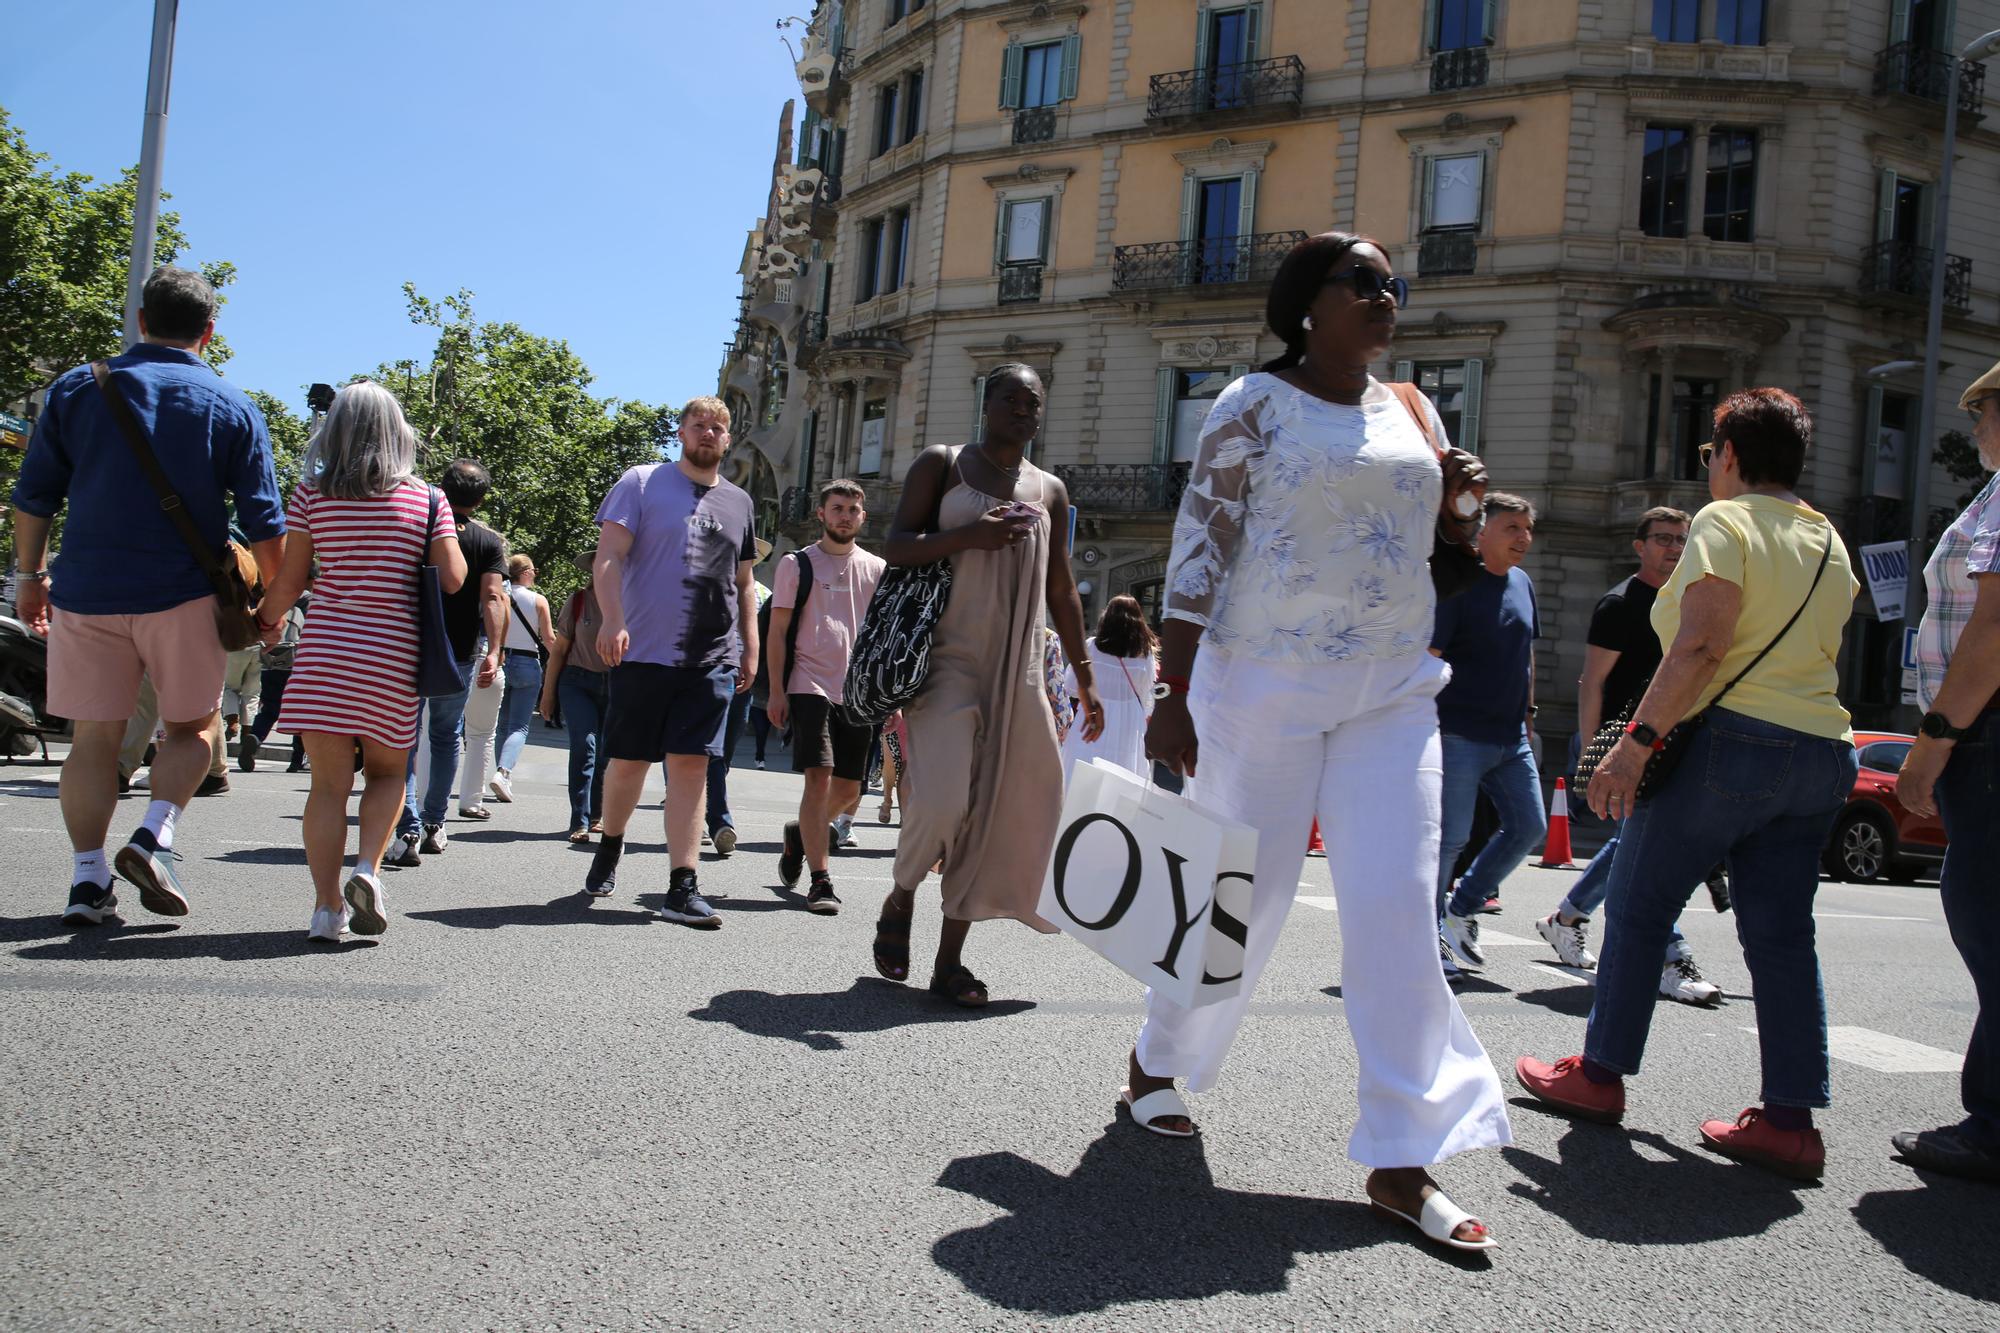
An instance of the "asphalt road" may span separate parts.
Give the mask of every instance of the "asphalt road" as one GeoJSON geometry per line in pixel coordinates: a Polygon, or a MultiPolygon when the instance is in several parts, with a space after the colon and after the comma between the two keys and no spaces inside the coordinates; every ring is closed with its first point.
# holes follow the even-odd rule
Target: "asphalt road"
{"type": "MultiPolygon", "coordinates": [[[[454,820],[447,853],[387,879],[393,925],[380,943],[310,950],[303,939],[311,900],[297,829],[305,779],[265,769],[191,809],[179,839],[194,915],[172,924],[128,904],[128,925],[72,935],[57,920],[69,876],[51,769],[0,769],[0,1023],[9,1056],[0,1090],[0,1326],[11,1328],[1216,1328],[1993,1328],[2000,1325],[2000,1269],[1985,1238],[2000,1190],[1923,1175],[1890,1159],[1888,1133],[1957,1118],[1955,1066],[1975,1016],[1972,990],[1942,925],[1935,888],[1822,886],[1819,931],[1838,1050],[1825,1184],[1806,1189],[1702,1151],[1697,1123],[1756,1101],[1755,1022],[1730,918],[1692,910],[1687,930],[1729,1002],[1714,1011],[1661,1003],[1624,1129],[1569,1124],[1514,1097],[1516,1147],[1454,1159],[1438,1177],[1505,1242],[1495,1261],[1448,1256],[1370,1214],[1345,1149],[1355,1071],[1339,998],[1338,929],[1324,861],[1308,861],[1304,890],[1219,1089],[1193,1101],[1203,1137],[1176,1143],[1139,1132],[1112,1110],[1141,1006],[1134,985],[1078,944],[1006,924],[976,928],[969,956],[996,999],[979,1015],[875,978],[867,952],[896,834],[866,813],[860,848],[835,862],[846,913],[815,918],[775,886],[776,831],[798,788],[790,774],[738,770],[732,784],[746,840],[734,859],[703,867],[727,924],[704,934],[648,917],[666,881],[655,806],[642,811],[617,897],[590,905],[577,893],[588,856],[564,843],[559,753],[539,739],[514,803],[485,826],[454,820]]],[[[1578,1050],[1591,993],[1532,934],[1571,875],[1527,868],[1508,881],[1490,966],[1461,993],[1473,1025],[1499,1064],[1578,1050]]],[[[932,898],[917,925],[919,983],[937,922],[932,898]]],[[[124,802],[119,835],[143,808],[124,802]]]]}

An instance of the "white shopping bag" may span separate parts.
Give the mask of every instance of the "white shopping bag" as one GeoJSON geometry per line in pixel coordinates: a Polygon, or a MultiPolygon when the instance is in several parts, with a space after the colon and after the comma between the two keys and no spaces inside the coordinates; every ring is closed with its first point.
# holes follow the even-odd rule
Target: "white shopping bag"
{"type": "Polygon", "coordinates": [[[1058,840],[1040,899],[1039,915],[1182,1007],[1195,1007],[1233,996],[1240,990],[1258,837],[1256,830],[1226,821],[1191,800],[1154,787],[1117,765],[1097,758],[1075,766],[1065,800],[1058,840]]]}

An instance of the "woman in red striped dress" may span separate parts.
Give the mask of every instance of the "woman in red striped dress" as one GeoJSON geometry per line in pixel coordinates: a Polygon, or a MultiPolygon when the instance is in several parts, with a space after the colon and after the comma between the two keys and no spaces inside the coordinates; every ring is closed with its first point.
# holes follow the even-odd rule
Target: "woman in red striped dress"
{"type": "Polygon", "coordinates": [[[417,738],[418,571],[428,555],[446,592],[458,589],[467,573],[450,509],[438,491],[412,477],[416,441],[393,394],[372,382],[360,381],[341,389],[304,455],[304,476],[290,500],[285,564],[258,610],[260,626],[274,636],[317,560],[318,576],[277,727],[302,737],[313,776],[304,817],[304,841],[317,895],[308,938],[335,943],[349,926],[358,934],[380,935],[388,925],[379,868],[404,797],[408,755],[417,738]],[[356,866],[343,885],[341,873],[357,743],[364,782],[356,866]]]}

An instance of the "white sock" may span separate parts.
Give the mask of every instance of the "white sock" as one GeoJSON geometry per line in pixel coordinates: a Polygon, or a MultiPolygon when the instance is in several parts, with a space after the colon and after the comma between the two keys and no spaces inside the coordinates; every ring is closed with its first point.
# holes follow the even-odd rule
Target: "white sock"
{"type": "Polygon", "coordinates": [[[157,846],[163,850],[171,847],[176,823],[182,808],[169,801],[156,799],[151,801],[141,827],[153,834],[157,846]]]}
{"type": "Polygon", "coordinates": [[[101,849],[85,852],[73,852],[73,885],[88,883],[102,887],[109,882],[110,875],[105,850],[101,849]]]}

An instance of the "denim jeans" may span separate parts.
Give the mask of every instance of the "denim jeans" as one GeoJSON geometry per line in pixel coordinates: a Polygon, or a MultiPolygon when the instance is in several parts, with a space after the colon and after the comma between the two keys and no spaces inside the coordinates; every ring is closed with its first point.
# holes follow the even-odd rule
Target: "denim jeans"
{"type": "Polygon", "coordinates": [[[557,690],[569,744],[568,784],[571,828],[586,827],[602,815],[602,793],[606,763],[601,759],[608,702],[608,674],[590,671],[574,665],[565,665],[558,678],[557,690]]]}
{"type": "Polygon", "coordinates": [[[755,758],[760,763],[765,762],[768,743],[772,728],[764,707],[760,705],[752,705],[749,715],[749,719],[755,743],[755,758]]]}
{"type": "Polygon", "coordinates": [[[501,705],[496,762],[497,769],[511,773],[527,741],[528,728],[539,700],[543,678],[542,666],[536,654],[509,651],[503,659],[505,690],[501,705]]]}
{"type": "Polygon", "coordinates": [[[2000,1022],[2000,830],[1995,814],[2000,810],[2000,710],[1989,710],[1974,722],[1973,735],[1957,742],[1935,791],[1949,843],[1941,877],[1941,900],[1952,938],[1973,980],[1979,1006],[1961,1077],[1961,1096],[1968,1115],[1961,1128],[1967,1137],[1990,1151],[2000,1151],[2000,1033],[1994,1026],[2000,1022]]]}
{"type": "Polygon", "coordinates": [[[1640,1068],[1672,925],[1711,866],[1726,860],[1731,876],[1737,932],[1752,980],[1763,1076],[1761,1099],[1767,1105],[1813,1108],[1829,1105],[1830,1089],[1825,1003],[1816,951],[1813,913],[1821,854],[1832,824],[1851,794],[1858,764],[1851,743],[1815,737],[1723,709],[1711,709],[1664,788],[1638,803],[1624,825],[1607,896],[1608,920],[1585,1042],[1585,1055],[1613,1071],[1634,1075],[1640,1068]]]}
{"type": "MultiPolygon", "coordinates": [[[[1611,882],[1611,871],[1624,826],[1623,821],[1614,821],[1612,833],[1571,888],[1560,906],[1560,911],[1584,917],[1595,916],[1604,901],[1611,882]]],[[[1686,941],[1676,922],[1671,931],[1669,957],[1676,957],[1686,941]]]]}
{"type": "MultiPolygon", "coordinates": [[[[420,792],[415,781],[418,747],[412,747],[406,771],[406,803],[398,834],[420,838],[424,824],[439,825],[444,822],[458,758],[459,734],[470,688],[464,692],[420,700],[419,721],[428,742],[428,764],[425,787],[420,792]]],[[[461,676],[470,681],[476,671],[478,656],[457,663],[461,676]]]]}
{"type": "Polygon", "coordinates": [[[1502,825],[1461,878],[1448,907],[1455,914],[1472,916],[1528,854],[1545,844],[1547,825],[1535,759],[1524,727],[1519,740],[1504,744],[1479,741],[1448,734],[1442,735],[1443,757],[1442,827],[1437,904],[1440,919],[1445,910],[1452,868],[1470,836],[1478,794],[1483,790],[1496,806],[1502,825]]]}
{"type": "Polygon", "coordinates": [[[726,716],[722,755],[708,760],[707,776],[706,827],[711,838],[717,829],[724,826],[735,827],[728,801],[727,776],[736,748],[749,717],[753,694],[748,690],[742,690],[732,695],[726,716]]]}

